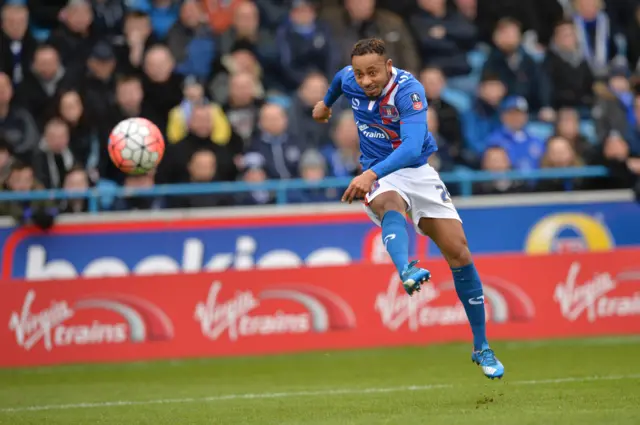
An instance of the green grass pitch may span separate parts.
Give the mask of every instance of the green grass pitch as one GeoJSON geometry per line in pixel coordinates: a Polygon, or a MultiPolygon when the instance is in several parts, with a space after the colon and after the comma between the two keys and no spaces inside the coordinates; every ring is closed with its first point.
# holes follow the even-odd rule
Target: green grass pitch
{"type": "Polygon", "coordinates": [[[508,370],[503,381],[490,381],[471,363],[468,345],[457,344],[375,350],[313,353],[283,356],[58,367],[0,371],[0,424],[21,425],[31,424],[188,425],[383,425],[503,425],[636,425],[640,424],[640,337],[499,343],[493,346],[508,370]]]}

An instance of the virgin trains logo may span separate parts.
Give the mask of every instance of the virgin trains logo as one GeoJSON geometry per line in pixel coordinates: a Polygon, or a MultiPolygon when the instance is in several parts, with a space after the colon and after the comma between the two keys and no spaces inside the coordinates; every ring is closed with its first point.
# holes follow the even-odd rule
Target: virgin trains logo
{"type": "Polygon", "coordinates": [[[256,293],[250,290],[236,291],[231,298],[223,299],[221,295],[223,285],[219,282],[214,282],[210,288],[206,301],[198,303],[195,308],[194,318],[200,324],[203,335],[212,340],[216,340],[225,334],[233,341],[243,337],[259,335],[288,334],[299,334],[311,332],[322,333],[330,331],[354,329],[356,325],[355,314],[349,305],[341,298],[332,292],[313,286],[296,285],[271,287],[256,293]]]}
{"type": "MultiPolygon", "coordinates": [[[[406,324],[411,331],[416,331],[422,328],[434,326],[463,325],[467,323],[465,310],[457,298],[453,281],[448,281],[437,284],[430,282],[423,286],[421,291],[408,298],[395,274],[391,279],[386,291],[377,295],[375,303],[375,308],[378,313],[384,326],[391,330],[397,330],[406,324]]],[[[531,321],[535,315],[535,309],[532,301],[518,286],[500,279],[487,276],[483,281],[484,297],[478,297],[469,301],[474,304],[485,304],[488,319],[496,323],[531,321]]]]}
{"type": "Polygon", "coordinates": [[[554,300],[558,303],[562,316],[571,321],[575,321],[584,316],[590,322],[594,322],[600,319],[611,317],[624,317],[640,315],[640,269],[630,270],[620,272],[614,275],[607,272],[594,274],[589,278],[578,279],[582,266],[579,262],[573,262],[569,268],[566,280],[555,287],[554,300]]]}
{"type": "Polygon", "coordinates": [[[35,312],[36,293],[33,289],[26,293],[22,309],[11,312],[8,329],[14,333],[16,342],[19,346],[28,351],[41,342],[48,352],[57,347],[76,345],[115,344],[128,342],[137,343],[149,340],[168,340],[173,338],[173,325],[165,313],[156,306],[145,300],[125,295],[117,295],[83,298],[73,302],[51,300],[47,306],[35,312]]]}

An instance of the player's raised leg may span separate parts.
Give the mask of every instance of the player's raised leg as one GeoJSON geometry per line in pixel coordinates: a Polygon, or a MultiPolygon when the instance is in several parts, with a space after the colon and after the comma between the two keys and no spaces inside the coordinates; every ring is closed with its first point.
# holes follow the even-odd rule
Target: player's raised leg
{"type": "Polygon", "coordinates": [[[483,288],[479,275],[474,265],[461,222],[455,219],[423,218],[419,222],[420,230],[430,237],[437,245],[448,263],[452,271],[456,292],[463,305],[473,333],[473,346],[472,360],[481,367],[484,374],[491,379],[503,377],[504,367],[496,357],[487,340],[485,324],[486,323],[483,288]]]}
{"type": "Polygon", "coordinates": [[[404,200],[397,192],[391,191],[378,194],[369,204],[369,208],[374,212],[381,222],[383,243],[393,262],[399,274],[406,292],[410,295],[419,290],[422,283],[427,282],[430,278],[430,271],[416,267],[417,261],[409,262],[409,241],[405,215],[407,206],[404,200]]]}

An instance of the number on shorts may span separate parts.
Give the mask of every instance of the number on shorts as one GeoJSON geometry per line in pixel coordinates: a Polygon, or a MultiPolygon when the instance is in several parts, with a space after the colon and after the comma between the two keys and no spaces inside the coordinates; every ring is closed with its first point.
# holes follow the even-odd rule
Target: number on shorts
{"type": "Polygon", "coordinates": [[[435,185],[436,189],[440,191],[442,201],[445,203],[450,203],[451,201],[451,196],[447,189],[445,185],[444,184],[442,185],[435,185]]]}

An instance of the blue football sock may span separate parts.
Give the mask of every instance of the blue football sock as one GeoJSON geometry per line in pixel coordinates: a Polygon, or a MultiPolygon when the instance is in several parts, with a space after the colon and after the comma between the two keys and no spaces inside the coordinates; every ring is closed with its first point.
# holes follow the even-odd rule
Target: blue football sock
{"type": "Polygon", "coordinates": [[[488,342],[486,337],[485,322],[485,310],[482,284],[477,271],[473,263],[459,268],[452,268],[455,287],[458,297],[463,305],[471,327],[473,335],[474,350],[478,351],[488,348],[488,342]]]}
{"type": "Polygon", "coordinates": [[[388,211],[384,216],[382,220],[382,236],[385,247],[398,271],[401,274],[404,268],[408,263],[409,251],[409,241],[405,217],[400,213],[396,211],[388,211]]]}

